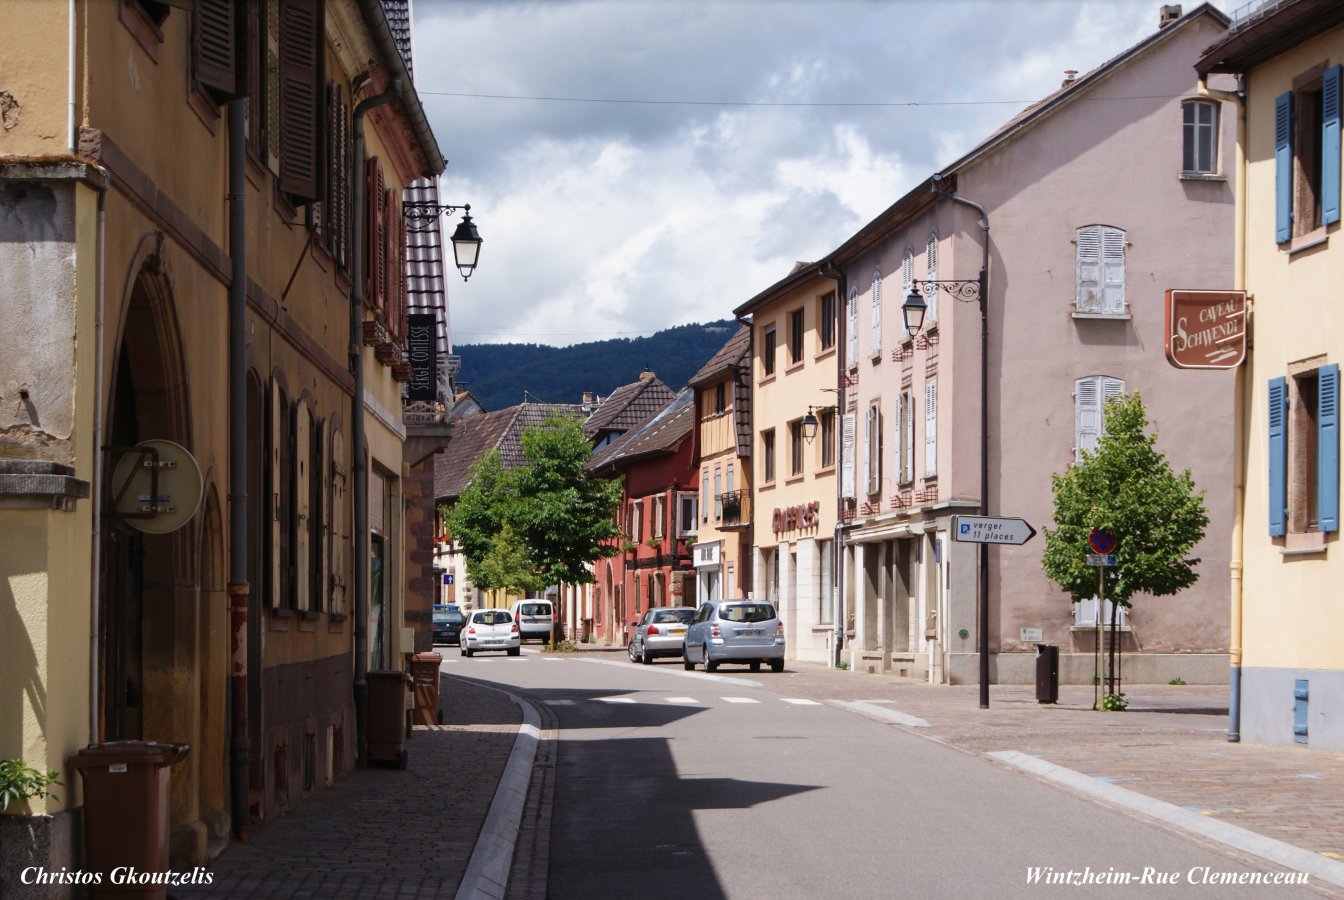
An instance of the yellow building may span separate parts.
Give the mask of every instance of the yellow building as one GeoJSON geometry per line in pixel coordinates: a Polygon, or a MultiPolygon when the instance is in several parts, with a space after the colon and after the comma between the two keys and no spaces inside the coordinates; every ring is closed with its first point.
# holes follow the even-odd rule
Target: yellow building
{"type": "Polygon", "coordinates": [[[159,3],[144,0],[7,3],[4,129],[0,129],[0,561],[0,755],[62,773],[61,799],[33,803],[36,865],[75,865],[82,781],[67,761],[88,743],[140,738],[191,745],[190,755],[170,771],[174,864],[197,864],[233,834],[285,811],[354,766],[361,749],[361,682],[367,669],[400,668],[414,638],[404,626],[403,381],[408,377],[402,188],[444,167],[382,5],[368,0],[159,3]],[[124,474],[147,466],[164,474],[157,491],[127,485],[124,474]]]}
{"type": "Polygon", "coordinates": [[[751,367],[752,477],[752,597],[771,600],[779,610],[787,634],[787,658],[818,662],[833,662],[847,623],[837,598],[838,463],[844,422],[852,433],[854,410],[838,408],[838,352],[837,283],[816,264],[799,264],[792,273],[734,310],[739,319],[749,317],[752,331],[751,367]]]}
{"type": "Polygon", "coordinates": [[[1251,350],[1239,373],[1235,469],[1238,514],[1233,543],[1231,737],[1258,743],[1302,745],[1344,751],[1344,547],[1340,546],[1339,365],[1344,356],[1344,316],[1339,287],[1344,281],[1344,232],[1340,231],[1341,173],[1341,65],[1344,59],[1344,10],[1338,3],[1290,0],[1245,9],[1224,40],[1207,50],[1197,67],[1201,74],[1239,74],[1244,108],[1240,139],[1238,258],[1242,285],[1249,294],[1251,350]]]}

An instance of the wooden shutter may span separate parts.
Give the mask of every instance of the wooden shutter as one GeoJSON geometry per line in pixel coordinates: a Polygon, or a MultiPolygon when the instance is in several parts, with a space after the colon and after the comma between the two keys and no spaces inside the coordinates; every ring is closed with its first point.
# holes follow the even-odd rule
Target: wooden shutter
{"type": "Polygon", "coordinates": [[[1125,310],[1125,233],[1119,229],[1103,228],[1101,234],[1102,275],[1103,279],[1102,290],[1101,311],[1108,314],[1122,315],[1125,310]]]}
{"type": "Polygon", "coordinates": [[[378,157],[371,157],[366,164],[366,209],[363,213],[366,217],[366,247],[360,250],[366,254],[366,292],[365,301],[367,306],[380,312],[384,312],[386,303],[385,286],[386,241],[385,236],[384,197],[384,178],[378,157]]]}
{"type": "Polygon", "coordinates": [[[851,368],[857,365],[858,355],[857,349],[858,341],[857,335],[858,303],[858,294],[856,286],[852,286],[847,305],[847,335],[846,360],[847,366],[851,368]]]}
{"type": "Polygon", "coordinates": [[[294,417],[294,457],[292,461],[295,487],[294,548],[294,583],[297,608],[305,611],[310,608],[310,595],[311,551],[310,530],[313,512],[311,508],[312,472],[311,460],[312,418],[306,402],[300,401],[296,406],[294,417]]]}
{"type": "Polygon", "coordinates": [[[907,248],[902,260],[902,302],[904,302],[904,295],[908,295],[911,291],[913,287],[913,253],[911,249],[907,248]]]}
{"type": "Polygon", "coordinates": [[[880,270],[874,270],[872,278],[871,302],[871,337],[870,354],[878,354],[881,349],[882,323],[881,294],[881,275],[880,270]]]}
{"type": "Polygon", "coordinates": [[[268,550],[270,564],[269,569],[270,584],[268,593],[271,606],[276,609],[283,605],[283,574],[285,562],[282,550],[283,521],[282,510],[285,502],[282,474],[282,446],[287,437],[286,424],[287,420],[285,396],[277,381],[272,380],[271,385],[268,444],[269,464],[268,492],[270,496],[270,540],[268,550]]]}
{"type": "Polygon", "coordinates": [[[1099,312],[1101,308],[1101,229],[1097,226],[1088,226],[1077,231],[1076,262],[1077,292],[1076,304],[1078,312],[1099,312]]]}
{"type": "Polygon", "coordinates": [[[334,431],[331,437],[330,465],[331,469],[330,522],[329,544],[330,548],[330,574],[327,582],[330,593],[330,613],[339,614],[344,613],[344,605],[346,578],[346,550],[351,538],[347,524],[351,519],[347,498],[346,469],[344,461],[343,436],[339,431],[334,431]]]}
{"type": "Polygon", "coordinates": [[[1287,516],[1287,424],[1288,398],[1286,377],[1270,379],[1268,386],[1268,503],[1269,533],[1271,537],[1283,536],[1286,532],[1287,516]]]}
{"type": "Polygon", "coordinates": [[[904,394],[904,412],[905,420],[903,425],[904,455],[904,469],[900,474],[903,481],[908,482],[913,481],[914,459],[914,426],[915,404],[913,398],[913,392],[907,390],[904,394]]]}
{"type": "Polygon", "coordinates": [[[862,467],[863,480],[866,492],[871,492],[872,472],[871,446],[872,412],[870,407],[865,417],[865,426],[863,438],[862,467]]]}
{"type": "Polygon", "coordinates": [[[322,56],[324,47],[321,6],[319,0],[280,0],[280,188],[296,203],[303,204],[319,199],[324,156],[321,135],[323,104],[322,56]]]}
{"type": "Polygon", "coordinates": [[[1319,530],[1323,532],[1335,532],[1339,531],[1340,423],[1339,394],[1340,379],[1339,364],[1330,364],[1320,368],[1318,372],[1318,394],[1317,477],[1318,494],[1317,503],[1319,530]]]}
{"type": "Polygon", "coordinates": [[[1321,188],[1322,224],[1328,225],[1340,221],[1341,133],[1341,66],[1337,65],[1326,70],[1322,80],[1322,173],[1321,188]]]}
{"type": "Polygon", "coordinates": [[[1293,150],[1292,145],[1293,95],[1291,91],[1278,96],[1275,101],[1275,240],[1279,243],[1289,241],[1292,231],[1293,199],[1293,150]]]}
{"type": "Polygon", "coordinates": [[[233,98],[239,94],[238,49],[238,26],[236,15],[242,8],[232,0],[196,0],[193,10],[192,48],[194,73],[197,81],[215,100],[222,102],[233,98]]]}
{"type": "Polygon", "coordinates": [[[902,480],[903,468],[902,452],[903,448],[903,438],[901,431],[903,421],[902,396],[899,392],[895,399],[892,418],[893,432],[893,466],[892,470],[893,478],[898,483],[902,480]]]}
{"type": "MultiPolygon", "coordinates": [[[[931,281],[936,281],[938,277],[938,263],[937,259],[938,245],[938,233],[934,231],[929,234],[926,246],[926,278],[931,281]]],[[[926,315],[929,324],[937,323],[938,290],[934,290],[928,298],[928,307],[926,315]]]]}
{"type": "Polygon", "coordinates": [[[1088,377],[1075,381],[1075,459],[1081,462],[1084,449],[1090,452],[1095,451],[1101,430],[1101,401],[1099,380],[1095,377],[1088,377]]]}
{"type": "Polygon", "coordinates": [[[855,442],[856,418],[854,413],[845,413],[842,419],[842,442],[841,481],[842,497],[851,499],[856,496],[855,473],[855,442]]]}
{"type": "Polygon", "coordinates": [[[924,477],[929,478],[937,475],[937,386],[936,379],[931,379],[925,382],[925,468],[924,477]]]}

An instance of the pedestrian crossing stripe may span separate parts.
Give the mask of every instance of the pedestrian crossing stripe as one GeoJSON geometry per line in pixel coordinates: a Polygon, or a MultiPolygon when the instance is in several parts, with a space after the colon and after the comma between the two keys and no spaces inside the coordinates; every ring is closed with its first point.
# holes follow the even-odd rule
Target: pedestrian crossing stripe
{"type": "Polygon", "coordinates": [[[739,697],[724,697],[722,698],[725,702],[739,704],[758,704],[760,701],[751,698],[739,697]]]}
{"type": "Polygon", "coordinates": [[[782,698],[785,703],[796,705],[822,705],[817,701],[808,699],[794,698],[782,698]]]}
{"type": "Polygon", "coordinates": [[[638,702],[632,698],[624,697],[600,697],[602,698],[595,698],[601,702],[615,704],[633,704],[638,702]]]}
{"type": "Polygon", "coordinates": [[[700,701],[690,697],[667,697],[665,702],[676,704],[698,704],[700,701]]]}

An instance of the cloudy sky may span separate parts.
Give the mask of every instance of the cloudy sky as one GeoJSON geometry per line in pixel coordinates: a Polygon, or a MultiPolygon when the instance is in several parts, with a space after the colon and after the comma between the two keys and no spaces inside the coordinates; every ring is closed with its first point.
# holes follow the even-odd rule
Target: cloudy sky
{"type": "MultiPolygon", "coordinates": [[[[448,166],[443,179],[443,202],[470,204],[484,241],[479,268],[469,283],[450,283],[450,318],[455,343],[528,342],[556,345],[643,335],[675,325],[731,317],[732,309],[787,274],[797,260],[813,260],[833,248],[931,173],[955,160],[1024,107],[1056,89],[1069,68],[1084,74],[1156,30],[1160,0],[455,0],[413,0],[415,82],[448,166]]],[[[1245,0],[1221,0],[1214,5],[1229,13],[1245,0]]]]}

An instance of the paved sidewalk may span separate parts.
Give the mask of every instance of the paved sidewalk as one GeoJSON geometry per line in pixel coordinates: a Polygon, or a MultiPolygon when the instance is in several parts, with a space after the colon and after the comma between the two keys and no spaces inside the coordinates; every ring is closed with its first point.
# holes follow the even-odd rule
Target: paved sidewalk
{"type": "MultiPolygon", "coordinates": [[[[865,675],[792,661],[784,674],[723,668],[716,676],[686,673],[677,659],[657,663],[657,668],[689,677],[751,681],[782,696],[815,699],[880,721],[1166,822],[1170,826],[1309,873],[1322,894],[1344,897],[1344,755],[1299,747],[1265,747],[1227,742],[1227,690],[1221,686],[1125,685],[1130,707],[1126,712],[1094,712],[1092,687],[1062,686],[1058,705],[1037,704],[1032,686],[994,686],[988,711],[978,708],[978,686],[938,686],[882,675],[865,675]]],[[[476,682],[444,675],[441,688],[445,725],[414,729],[408,770],[376,768],[357,771],[298,806],[293,813],[254,829],[251,844],[231,846],[212,867],[212,886],[174,889],[177,897],[267,898],[506,897],[510,900],[540,900],[544,897],[556,744],[553,713],[541,704],[525,712],[509,695],[476,682]],[[472,856],[484,828],[483,854],[498,858],[517,839],[508,886],[478,879],[483,855],[472,856]],[[534,751],[510,766],[528,740],[534,751]]],[[[623,650],[586,648],[569,660],[630,667],[623,650]]]]}

